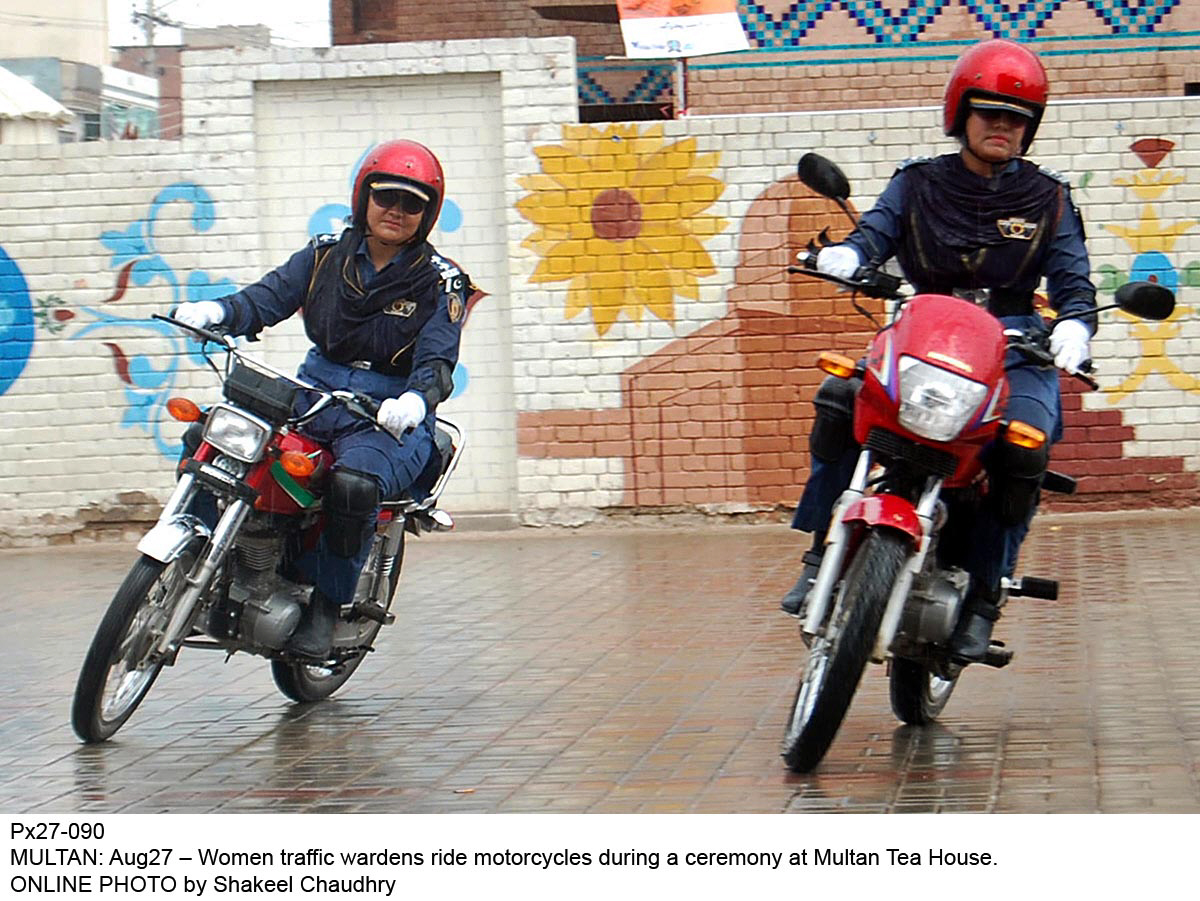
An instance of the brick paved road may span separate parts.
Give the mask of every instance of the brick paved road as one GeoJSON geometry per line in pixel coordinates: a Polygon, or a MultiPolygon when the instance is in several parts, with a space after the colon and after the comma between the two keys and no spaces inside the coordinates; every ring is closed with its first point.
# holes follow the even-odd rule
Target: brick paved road
{"type": "Polygon", "coordinates": [[[924,729],[898,726],[890,713],[882,668],[871,668],[829,757],[815,776],[789,776],[776,754],[799,660],[795,627],[774,608],[793,577],[799,546],[785,526],[432,535],[410,544],[397,625],[385,631],[375,654],[334,701],[306,707],[291,705],[274,689],[264,662],[191,651],[163,675],[133,720],[107,746],[81,747],[67,724],[70,693],[91,632],[132,557],[127,545],[1,552],[0,808],[8,812],[439,812],[754,812],[813,811],[1200,812],[1200,604],[1200,511],[1185,513],[1049,518],[1039,522],[1027,551],[1027,572],[1061,577],[1064,601],[1014,600],[999,629],[1018,655],[1004,672],[977,668],[965,676],[940,725],[924,729]]]}

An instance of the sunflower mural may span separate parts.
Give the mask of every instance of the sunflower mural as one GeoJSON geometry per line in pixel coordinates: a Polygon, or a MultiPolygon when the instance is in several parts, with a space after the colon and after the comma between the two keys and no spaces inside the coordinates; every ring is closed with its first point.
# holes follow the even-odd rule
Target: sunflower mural
{"type": "Polygon", "coordinates": [[[590,309],[598,336],[606,335],[623,311],[633,321],[641,321],[645,310],[667,323],[675,323],[675,297],[699,299],[699,280],[717,272],[703,242],[722,231],[728,222],[706,212],[725,190],[725,183],[711,174],[718,167],[719,153],[697,153],[695,138],[666,144],[661,125],[639,132],[636,126],[613,126],[602,129],[586,126],[564,126],[562,144],[535,147],[543,172],[518,179],[528,194],[517,203],[518,212],[536,227],[523,244],[541,258],[529,281],[533,283],[569,282],[565,315],[569,320],[590,309]]]}

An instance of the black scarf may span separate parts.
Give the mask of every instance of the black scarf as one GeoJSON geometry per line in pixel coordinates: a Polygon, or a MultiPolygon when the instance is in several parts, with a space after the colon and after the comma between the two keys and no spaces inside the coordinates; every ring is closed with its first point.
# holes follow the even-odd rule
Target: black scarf
{"type": "Polygon", "coordinates": [[[950,247],[971,250],[983,246],[1001,244],[1005,239],[995,224],[999,217],[1018,217],[1037,222],[1044,216],[1048,207],[1057,201],[1059,185],[1043,175],[1035,164],[1019,159],[1017,170],[986,178],[968,170],[958,153],[938,157],[929,165],[914,168],[909,182],[910,202],[924,212],[924,225],[937,243],[950,247]]]}
{"type": "Polygon", "coordinates": [[[948,293],[960,289],[986,288],[1025,300],[1032,299],[1060,214],[1063,192],[1062,185],[1025,160],[1018,160],[1017,166],[989,179],[969,171],[958,154],[951,154],[905,169],[904,223],[897,252],[906,276],[918,290],[948,293]],[[1022,220],[1034,226],[1028,240],[1015,240],[1001,231],[1001,223],[1022,220]]]}
{"type": "Polygon", "coordinates": [[[336,362],[365,361],[382,366],[396,367],[400,353],[415,339],[424,324],[435,311],[440,274],[430,261],[432,247],[425,241],[405,246],[365,287],[362,282],[356,257],[363,235],[358,229],[346,229],[336,245],[316,246],[313,277],[304,307],[304,322],[308,336],[326,358],[336,362]],[[396,305],[415,304],[409,314],[402,317],[383,313],[396,305]]]}

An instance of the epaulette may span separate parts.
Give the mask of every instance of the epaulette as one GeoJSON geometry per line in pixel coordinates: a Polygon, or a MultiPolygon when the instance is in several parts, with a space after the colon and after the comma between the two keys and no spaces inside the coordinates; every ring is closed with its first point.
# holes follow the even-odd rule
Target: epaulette
{"type": "Polygon", "coordinates": [[[318,247],[338,243],[339,236],[331,234],[317,234],[312,237],[310,242],[313,247],[318,247]]]}
{"type": "Polygon", "coordinates": [[[462,271],[455,262],[434,253],[430,257],[430,261],[438,270],[442,278],[444,290],[448,292],[459,292],[464,288],[466,281],[462,271]]]}
{"type": "Polygon", "coordinates": [[[936,157],[925,156],[907,158],[897,165],[896,172],[902,171],[912,166],[927,164],[934,161],[936,157]]]}
{"type": "Polygon", "coordinates": [[[1066,176],[1059,172],[1044,166],[1039,166],[1038,171],[1044,175],[1065,185],[1070,187],[1070,181],[1066,176]]]}

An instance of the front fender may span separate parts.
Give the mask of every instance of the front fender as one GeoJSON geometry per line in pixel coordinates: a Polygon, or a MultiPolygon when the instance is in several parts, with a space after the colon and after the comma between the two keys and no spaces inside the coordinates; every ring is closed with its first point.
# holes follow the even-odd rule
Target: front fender
{"type": "Polygon", "coordinates": [[[153,528],[142,537],[137,546],[139,552],[163,563],[168,563],[175,559],[197,538],[207,541],[211,536],[211,529],[201,520],[192,514],[180,513],[160,520],[153,528]]]}
{"type": "Polygon", "coordinates": [[[914,547],[919,547],[924,537],[924,531],[914,506],[908,500],[889,494],[881,494],[860,498],[851,503],[842,516],[842,521],[846,523],[861,523],[868,526],[890,528],[901,532],[911,539],[914,547]]]}

